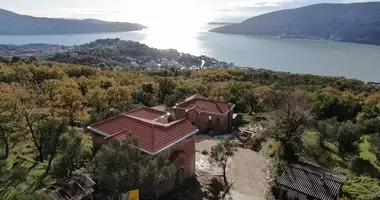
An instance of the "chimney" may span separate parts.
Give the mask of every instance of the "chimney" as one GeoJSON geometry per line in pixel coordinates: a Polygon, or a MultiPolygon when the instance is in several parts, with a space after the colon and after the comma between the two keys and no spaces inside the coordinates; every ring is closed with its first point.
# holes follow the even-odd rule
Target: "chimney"
{"type": "Polygon", "coordinates": [[[325,171],[320,178],[321,178],[321,185],[324,185],[325,184],[325,180],[326,176],[325,171]]]}

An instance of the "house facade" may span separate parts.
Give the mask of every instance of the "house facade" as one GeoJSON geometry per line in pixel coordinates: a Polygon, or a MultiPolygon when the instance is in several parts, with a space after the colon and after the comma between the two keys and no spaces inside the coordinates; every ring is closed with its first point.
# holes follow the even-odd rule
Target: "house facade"
{"type": "Polygon", "coordinates": [[[330,172],[318,167],[310,165],[304,164],[292,164],[282,174],[277,181],[283,191],[286,191],[288,197],[293,199],[304,200],[338,200],[340,194],[341,188],[345,181],[346,177],[340,174],[330,172]]]}
{"type": "Polygon", "coordinates": [[[127,112],[114,117],[89,126],[88,128],[92,133],[93,148],[95,152],[110,139],[122,139],[132,137],[139,139],[140,150],[149,155],[155,156],[158,155],[164,155],[166,159],[170,161],[175,175],[169,180],[164,180],[156,187],[156,195],[158,197],[181,185],[187,179],[195,176],[195,135],[199,130],[186,119],[181,119],[170,122],[168,113],[151,108],[144,107],[127,112]]]}
{"type": "Polygon", "coordinates": [[[231,132],[233,127],[233,114],[234,104],[209,99],[204,97],[200,95],[195,95],[188,98],[184,101],[176,104],[173,108],[175,115],[175,119],[187,119],[202,132],[209,130],[216,130],[222,132],[231,132]]]}

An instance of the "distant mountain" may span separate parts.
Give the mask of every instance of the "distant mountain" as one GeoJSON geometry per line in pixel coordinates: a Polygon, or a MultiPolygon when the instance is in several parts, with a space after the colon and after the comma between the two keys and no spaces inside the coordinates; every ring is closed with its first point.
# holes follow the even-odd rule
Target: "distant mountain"
{"type": "Polygon", "coordinates": [[[208,25],[228,25],[235,24],[237,23],[229,22],[209,22],[208,25]]]}
{"type": "Polygon", "coordinates": [[[370,44],[380,45],[380,2],[368,2],[366,3],[340,4],[317,4],[299,8],[272,12],[251,18],[238,24],[234,24],[216,28],[210,31],[219,33],[230,34],[261,35],[297,38],[323,39],[347,42],[370,44]]]}
{"type": "Polygon", "coordinates": [[[16,13],[1,9],[0,10],[0,35],[41,35],[64,34],[98,33],[103,32],[117,32],[132,31],[141,30],[145,28],[143,25],[133,23],[117,22],[109,22],[92,19],[79,20],[73,19],[42,18],[24,15],[20,15],[16,13]]]}

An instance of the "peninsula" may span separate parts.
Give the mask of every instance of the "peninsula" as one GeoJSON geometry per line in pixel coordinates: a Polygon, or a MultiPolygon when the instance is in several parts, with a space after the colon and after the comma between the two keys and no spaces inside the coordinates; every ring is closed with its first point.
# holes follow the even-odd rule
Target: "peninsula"
{"type": "Polygon", "coordinates": [[[81,20],[75,19],[47,18],[35,17],[26,15],[22,15],[9,11],[0,8],[0,35],[46,35],[69,34],[101,33],[104,32],[118,32],[137,31],[146,28],[145,26],[138,24],[134,23],[120,22],[110,22],[92,19],[85,19],[81,20]]]}

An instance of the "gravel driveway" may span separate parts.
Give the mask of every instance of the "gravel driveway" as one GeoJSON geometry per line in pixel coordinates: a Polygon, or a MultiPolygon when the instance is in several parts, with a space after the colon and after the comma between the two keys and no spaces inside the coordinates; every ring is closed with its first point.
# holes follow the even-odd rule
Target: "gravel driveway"
{"type": "MultiPolygon", "coordinates": [[[[251,150],[247,149],[239,148],[232,159],[229,160],[229,165],[227,171],[227,175],[229,180],[235,182],[231,193],[234,200],[261,200],[265,199],[265,194],[268,188],[269,171],[265,157],[251,150]]],[[[216,175],[221,174],[221,170],[217,167],[211,165],[208,161],[208,155],[202,155],[201,151],[205,150],[209,151],[212,147],[219,142],[215,140],[208,140],[206,139],[196,143],[196,172],[201,176],[206,174],[209,175],[216,175]]]]}

